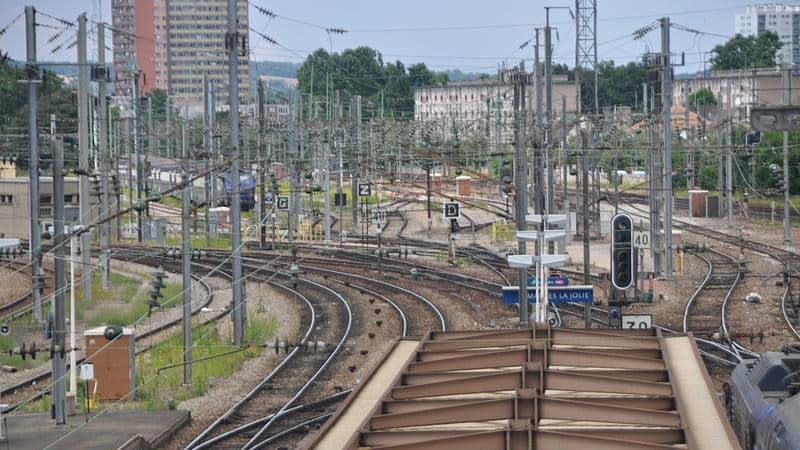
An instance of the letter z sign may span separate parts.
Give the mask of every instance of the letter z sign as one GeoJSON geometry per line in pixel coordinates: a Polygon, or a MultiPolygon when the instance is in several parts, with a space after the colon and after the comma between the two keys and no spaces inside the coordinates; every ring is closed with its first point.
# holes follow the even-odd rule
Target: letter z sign
{"type": "Polygon", "coordinates": [[[371,195],[371,184],[369,183],[359,183],[358,186],[358,196],[361,197],[370,197],[371,195]]]}
{"type": "Polygon", "coordinates": [[[452,202],[450,203],[444,203],[443,213],[445,219],[460,219],[460,207],[459,203],[452,202]]]}

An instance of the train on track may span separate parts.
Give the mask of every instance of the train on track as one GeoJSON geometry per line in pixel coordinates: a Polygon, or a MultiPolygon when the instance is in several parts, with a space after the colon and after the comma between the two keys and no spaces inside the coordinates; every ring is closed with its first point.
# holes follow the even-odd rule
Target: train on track
{"type": "Polygon", "coordinates": [[[730,380],[730,391],[726,393],[726,408],[733,427],[741,444],[744,449],[769,450],[781,450],[800,449],[800,361],[800,348],[787,347],[784,352],[767,352],[757,359],[745,360],[734,369],[730,380]]]}
{"type": "MultiPolygon", "coordinates": [[[[242,173],[240,176],[240,205],[241,211],[249,211],[255,207],[255,177],[249,173],[242,173]]],[[[230,207],[232,195],[232,181],[230,172],[227,171],[218,177],[222,180],[223,188],[223,192],[222,205],[230,207]]]]}

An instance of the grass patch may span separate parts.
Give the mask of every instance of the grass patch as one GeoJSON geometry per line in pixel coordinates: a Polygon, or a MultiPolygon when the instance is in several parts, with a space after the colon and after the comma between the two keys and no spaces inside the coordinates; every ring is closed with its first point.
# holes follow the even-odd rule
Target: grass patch
{"type": "MultiPolygon", "coordinates": [[[[191,239],[190,246],[193,249],[198,248],[231,249],[231,239],[229,235],[225,234],[219,234],[216,236],[211,238],[210,243],[207,243],[205,237],[191,239]]],[[[165,246],[170,247],[178,247],[182,246],[182,238],[169,238],[165,239],[165,246]]]]}
{"type": "MultiPolygon", "coordinates": [[[[149,288],[149,279],[139,279],[117,274],[111,274],[111,284],[109,289],[102,289],[101,276],[98,274],[92,277],[92,301],[84,302],[82,289],[76,289],[76,296],[78,300],[76,314],[78,320],[85,320],[88,327],[113,324],[127,326],[148,313],[148,307],[144,302],[150,289],[140,289],[145,282],[149,288]]],[[[178,295],[182,290],[182,285],[175,283],[167,283],[162,292],[164,296],[161,303],[178,295]]],[[[182,302],[174,300],[162,308],[173,308],[182,302]]]]}
{"type": "MultiPolygon", "coordinates": [[[[189,398],[204,395],[210,386],[209,380],[230,376],[245,359],[256,357],[263,351],[262,344],[275,334],[278,324],[277,318],[264,321],[253,320],[248,322],[245,335],[245,342],[252,346],[241,351],[197,362],[192,365],[192,379],[190,385],[183,385],[183,367],[179,366],[163,369],[167,366],[183,362],[182,334],[178,333],[137,358],[137,402],[146,409],[174,409],[178,403],[189,398]]],[[[194,346],[192,350],[192,356],[195,360],[215,355],[219,355],[235,350],[228,336],[221,336],[213,324],[207,324],[193,328],[194,346]]]]}
{"type": "MultiPolygon", "coordinates": [[[[128,325],[133,323],[148,313],[149,307],[145,304],[145,300],[148,296],[147,292],[143,292],[132,297],[121,298],[117,299],[125,303],[123,307],[106,308],[98,310],[95,315],[87,321],[87,325],[92,326],[97,326],[107,324],[124,325],[128,325]]],[[[182,286],[174,283],[168,283],[161,291],[164,296],[161,300],[162,305],[161,309],[168,309],[173,308],[181,304],[181,299],[174,299],[182,290],[182,286]],[[165,303],[172,298],[172,301],[165,303]]]]}
{"type": "MultiPolygon", "coordinates": [[[[37,353],[36,360],[33,360],[28,354],[24,360],[18,355],[11,355],[7,352],[20,344],[20,339],[15,339],[14,334],[14,330],[21,329],[29,329],[35,325],[30,320],[24,319],[19,319],[8,324],[12,330],[11,334],[7,336],[0,336],[0,350],[3,350],[0,354],[0,365],[13,366],[20,370],[26,370],[37,366],[49,360],[49,355],[45,352],[37,353]],[[29,323],[23,325],[23,321],[29,323]]],[[[40,345],[41,339],[36,339],[37,345],[40,345]]],[[[28,341],[25,345],[29,345],[28,341]]]]}

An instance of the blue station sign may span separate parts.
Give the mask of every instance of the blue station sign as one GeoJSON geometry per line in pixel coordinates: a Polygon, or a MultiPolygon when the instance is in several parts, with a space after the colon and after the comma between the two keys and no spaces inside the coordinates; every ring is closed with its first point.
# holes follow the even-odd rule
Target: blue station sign
{"type": "MultiPolygon", "coordinates": [[[[561,303],[574,302],[589,303],[593,302],[593,286],[589,285],[574,286],[554,287],[548,288],[548,299],[549,303],[561,303]]],[[[515,304],[519,302],[519,287],[515,286],[504,286],[502,289],[502,302],[508,304],[515,304]]],[[[529,303],[537,303],[537,293],[535,289],[527,290],[529,303]]]]}
{"type": "MultiPolygon", "coordinates": [[[[552,287],[565,286],[569,286],[569,277],[549,277],[548,279],[547,286],[552,287]]],[[[537,286],[538,278],[528,277],[527,280],[527,286],[532,287],[537,286]]]]}

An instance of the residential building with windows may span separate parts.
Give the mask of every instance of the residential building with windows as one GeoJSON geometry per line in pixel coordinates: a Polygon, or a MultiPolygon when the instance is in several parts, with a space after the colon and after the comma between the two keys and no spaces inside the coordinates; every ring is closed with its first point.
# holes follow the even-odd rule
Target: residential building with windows
{"type": "MultiPolygon", "coordinates": [[[[227,109],[229,76],[228,67],[228,55],[225,45],[227,26],[227,0],[112,0],[114,57],[114,67],[117,79],[115,94],[119,96],[132,96],[132,73],[139,70],[140,93],[145,94],[156,88],[166,91],[173,105],[181,111],[193,115],[202,112],[203,82],[204,74],[216,87],[217,104],[220,109],[227,109]]],[[[250,102],[250,82],[248,57],[241,54],[248,44],[240,40],[235,51],[239,52],[238,63],[238,79],[240,106],[250,102]]],[[[238,31],[245,40],[249,33],[248,4],[247,0],[237,0],[237,17],[238,31]]]]}
{"type": "MultiPolygon", "coordinates": [[[[513,106],[514,88],[507,80],[507,75],[501,71],[498,78],[460,82],[451,82],[444,86],[434,86],[414,89],[414,120],[446,138],[450,140],[453,129],[466,129],[485,136],[491,144],[508,144],[514,141],[514,110],[513,106]]],[[[555,76],[553,80],[552,110],[554,123],[560,128],[562,112],[562,98],[565,104],[567,115],[574,119],[577,96],[577,84],[563,76],[555,76]]],[[[528,127],[533,129],[535,125],[536,88],[534,82],[526,86],[526,106],[528,127]]],[[[544,85],[541,94],[545,95],[544,85]]]]}
{"type": "Polygon", "coordinates": [[[796,66],[800,66],[800,6],[784,4],[766,4],[762,5],[748,6],[745,13],[736,15],[735,24],[735,32],[745,35],[758,35],[767,31],[771,31],[777,34],[783,44],[777,55],[778,62],[796,66]]]}

